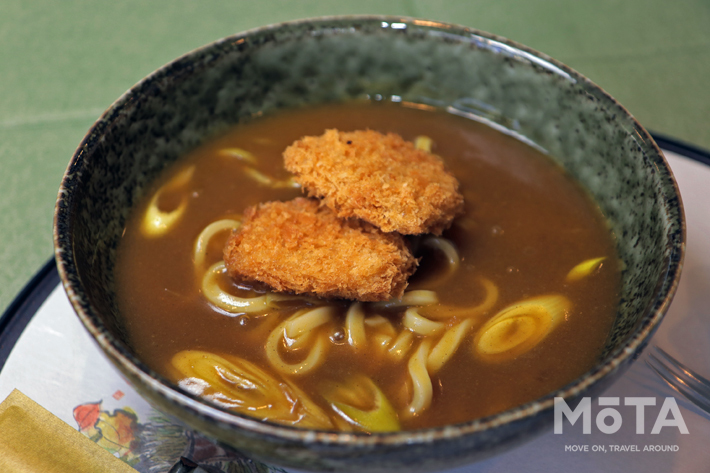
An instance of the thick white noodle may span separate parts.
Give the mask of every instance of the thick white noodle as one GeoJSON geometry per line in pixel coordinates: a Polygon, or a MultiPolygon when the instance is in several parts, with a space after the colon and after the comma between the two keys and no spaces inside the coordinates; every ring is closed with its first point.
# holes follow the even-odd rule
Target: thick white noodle
{"type": "Polygon", "coordinates": [[[256,165],[257,161],[254,155],[250,152],[246,150],[239,148],[224,148],[219,150],[218,153],[221,156],[229,157],[234,158],[240,161],[246,162],[253,165],[256,165]]]}
{"type": "Polygon", "coordinates": [[[365,346],[367,341],[365,331],[364,316],[365,316],[361,302],[356,302],[350,305],[345,318],[345,331],[348,344],[357,349],[365,346]]]}
{"type": "Polygon", "coordinates": [[[253,180],[259,184],[273,188],[300,188],[300,185],[292,177],[282,180],[278,180],[271,177],[254,168],[248,166],[244,168],[244,173],[253,180]]]}
{"type": "Polygon", "coordinates": [[[287,363],[281,358],[278,347],[284,335],[283,327],[279,327],[270,334],[267,340],[266,349],[266,354],[271,366],[283,374],[296,375],[301,375],[311,371],[325,361],[325,354],[326,344],[325,337],[317,335],[315,343],[305,359],[297,363],[287,363]]]}
{"type": "Polygon", "coordinates": [[[408,369],[412,383],[412,400],[406,408],[405,416],[410,417],[416,416],[428,408],[431,403],[433,395],[433,391],[432,382],[426,366],[430,348],[431,340],[424,338],[408,363],[408,369]]]}
{"type": "Polygon", "coordinates": [[[454,244],[447,238],[430,236],[424,239],[421,244],[428,247],[435,249],[443,253],[446,259],[447,266],[445,271],[436,273],[435,278],[427,279],[426,282],[427,286],[437,286],[449,279],[460,267],[460,256],[454,244]]]}
{"type": "Polygon", "coordinates": [[[395,336],[388,333],[379,332],[372,335],[368,338],[373,341],[374,345],[382,349],[386,349],[390,344],[395,336]]]}
{"type": "Polygon", "coordinates": [[[438,322],[430,320],[424,317],[417,312],[418,308],[410,308],[405,311],[405,314],[403,320],[403,326],[415,333],[425,336],[432,336],[437,335],[445,330],[446,326],[443,322],[438,322]]]}
{"type": "Polygon", "coordinates": [[[372,316],[364,318],[364,325],[370,328],[373,333],[369,338],[376,337],[374,336],[380,335],[384,337],[394,338],[397,332],[392,323],[389,319],[377,314],[372,316]]]}
{"type": "Polygon", "coordinates": [[[404,358],[411,348],[415,337],[413,333],[409,330],[402,330],[400,333],[388,349],[388,353],[389,353],[391,357],[398,361],[404,358]]]}
{"type": "Polygon", "coordinates": [[[427,290],[413,290],[404,293],[401,299],[393,299],[386,301],[373,303],[369,304],[372,309],[392,309],[404,307],[421,306],[426,306],[433,305],[438,303],[438,297],[435,291],[427,290]]]}
{"type": "Polygon", "coordinates": [[[232,219],[222,219],[211,223],[205,227],[195,241],[193,258],[195,267],[200,269],[204,263],[208,246],[211,239],[217,234],[226,230],[234,230],[239,228],[241,224],[239,221],[232,219]]]}
{"type": "Polygon", "coordinates": [[[381,349],[386,350],[397,334],[397,331],[390,320],[380,315],[375,315],[365,318],[364,323],[370,328],[370,333],[367,338],[368,344],[372,344],[381,349]]]}
{"type": "Polygon", "coordinates": [[[266,344],[266,354],[269,362],[273,368],[284,374],[293,375],[301,375],[309,372],[321,365],[325,360],[325,353],[328,346],[327,338],[324,333],[318,333],[314,330],[331,319],[334,311],[334,307],[327,306],[307,311],[300,311],[279,325],[269,334],[266,344]],[[281,358],[280,347],[285,349],[302,348],[311,345],[310,351],[302,361],[295,363],[288,363],[281,358]],[[304,336],[308,342],[315,336],[315,344],[303,343],[304,336]],[[290,330],[297,336],[293,339],[286,333],[290,330]]]}
{"type": "Polygon", "coordinates": [[[498,301],[499,293],[498,287],[492,282],[486,278],[480,277],[479,279],[485,290],[486,294],[483,301],[478,305],[470,307],[458,307],[442,305],[435,305],[424,307],[420,310],[428,319],[445,320],[454,317],[474,317],[484,315],[492,309],[498,301]]]}
{"type": "Polygon", "coordinates": [[[332,319],[334,308],[330,305],[309,310],[295,317],[289,318],[284,324],[285,334],[288,338],[295,339],[314,330],[318,327],[328,322],[332,319]]]}
{"type": "Polygon", "coordinates": [[[226,292],[219,286],[218,280],[226,271],[225,263],[221,261],[211,266],[206,272],[203,277],[201,287],[204,297],[215,306],[231,314],[258,313],[263,312],[270,307],[266,295],[248,298],[244,298],[233,295],[226,292]]]}
{"type": "Polygon", "coordinates": [[[448,360],[452,357],[459,347],[463,339],[471,328],[474,322],[474,318],[467,318],[456,325],[448,329],[446,332],[432,349],[427,360],[427,368],[430,374],[434,374],[439,371],[448,360]]]}
{"type": "Polygon", "coordinates": [[[391,327],[391,322],[386,318],[380,315],[376,314],[366,318],[365,317],[364,324],[370,327],[379,327],[383,325],[390,325],[391,327]]]}

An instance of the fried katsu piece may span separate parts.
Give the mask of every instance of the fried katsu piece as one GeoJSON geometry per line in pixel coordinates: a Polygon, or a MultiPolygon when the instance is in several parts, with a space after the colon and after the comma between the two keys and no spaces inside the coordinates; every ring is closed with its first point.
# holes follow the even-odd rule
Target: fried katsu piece
{"type": "Polygon", "coordinates": [[[412,256],[401,235],[384,233],[366,222],[340,219],[327,207],[321,206],[315,199],[297,198],[291,201],[262,203],[246,210],[241,228],[230,237],[224,249],[224,259],[230,276],[241,281],[260,281],[279,291],[313,295],[329,298],[341,298],[365,301],[379,301],[401,296],[407,284],[407,279],[416,269],[417,259],[412,256]]]}
{"type": "Polygon", "coordinates": [[[458,180],[446,170],[443,161],[437,156],[419,149],[396,134],[390,133],[386,135],[371,130],[346,132],[331,129],[318,137],[308,136],[296,141],[284,151],[285,168],[296,175],[296,179],[307,191],[310,196],[318,197],[341,218],[357,217],[375,225],[385,232],[398,232],[404,234],[434,233],[438,235],[450,226],[452,221],[463,209],[463,197],[458,191],[458,180]]]}

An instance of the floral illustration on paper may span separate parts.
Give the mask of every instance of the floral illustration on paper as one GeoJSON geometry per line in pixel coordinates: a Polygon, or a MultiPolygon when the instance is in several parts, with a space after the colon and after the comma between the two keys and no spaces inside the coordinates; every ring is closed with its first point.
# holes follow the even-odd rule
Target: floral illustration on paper
{"type": "Polygon", "coordinates": [[[142,473],[163,473],[169,471],[190,471],[216,473],[286,473],[281,469],[252,460],[237,452],[225,449],[198,434],[171,421],[155,410],[146,423],[140,423],[137,414],[129,406],[110,412],[102,408],[102,401],[81,404],[73,409],[73,415],[80,432],[112,454],[142,473]]]}
{"type": "Polygon", "coordinates": [[[101,401],[93,403],[87,403],[77,406],[73,411],[74,418],[77,422],[79,431],[100,446],[117,457],[130,465],[135,465],[139,460],[137,449],[139,441],[135,435],[140,432],[137,416],[130,408],[118,409],[111,413],[101,410],[101,401]]]}

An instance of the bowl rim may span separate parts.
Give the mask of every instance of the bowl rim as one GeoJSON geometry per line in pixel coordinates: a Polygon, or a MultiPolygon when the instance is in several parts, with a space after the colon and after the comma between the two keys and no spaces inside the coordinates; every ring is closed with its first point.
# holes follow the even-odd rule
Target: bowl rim
{"type": "Polygon", "coordinates": [[[82,323],[104,352],[118,368],[156,390],[159,395],[173,404],[188,408],[194,416],[215,420],[228,427],[291,441],[307,440],[310,444],[361,446],[380,444],[391,446],[430,443],[477,433],[527,419],[552,410],[555,398],[573,399],[609,374],[631,361],[637,352],[643,349],[663,318],[677,290],[685,253],[686,225],[680,193],[672,172],[663,154],[650,135],[628,111],[604,90],[578,72],[543,53],[498,35],[456,24],[396,15],[334,15],[287,21],[254,28],[222,38],[192,50],[167,63],[143,78],[112,103],[88,131],[72,156],[62,180],[54,213],[53,238],[58,271],[69,300],[82,323]],[[665,188],[672,190],[665,200],[666,205],[676,209],[679,216],[678,227],[675,236],[666,234],[669,239],[670,253],[662,259],[665,270],[660,276],[644,314],[627,336],[627,343],[611,352],[604,360],[570,383],[542,397],[497,414],[461,423],[415,430],[381,433],[366,433],[311,430],[257,419],[213,405],[175,386],[143,364],[120,342],[104,331],[97,312],[85,297],[74,258],[71,234],[63,230],[71,227],[71,205],[84,158],[91,154],[89,145],[104,133],[126,104],[147,85],[161,78],[170,76],[170,67],[205,51],[261,33],[302,25],[332,28],[334,23],[403,23],[410,26],[452,33],[461,38],[469,37],[488,46],[515,50],[531,61],[575,80],[583,82],[594,90],[600,98],[617,107],[631,120],[633,130],[653,154],[665,188]]]}

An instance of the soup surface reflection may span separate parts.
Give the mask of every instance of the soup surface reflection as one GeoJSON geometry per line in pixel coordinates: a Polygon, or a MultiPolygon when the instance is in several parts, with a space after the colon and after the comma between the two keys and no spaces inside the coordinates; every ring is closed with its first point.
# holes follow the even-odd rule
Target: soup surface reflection
{"type": "MultiPolygon", "coordinates": [[[[449,114],[391,104],[353,103],[290,111],[258,118],[204,144],[171,168],[156,183],[127,224],[117,259],[117,296],[134,351],[148,366],[181,386],[220,405],[268,420],[307,427],[362,430],[415,429],[461,422],[494,414],[540,397],[572,381],[597,363],[618,305],[619,273],[613,239],[599,210],[583,190],[546,156],[518,140],[473,121],[449,114]],[[397,133],[409,141],[424,136],[431,138],[432,152],[440,156],[459,181],[466,210],[443,235],[443,241],[452,244],[460,261],[452,272],[444,250],[422,237],[409,237],[415,256],[423,258],[407,289],[432,291],[438,301],[432,307],[484,308],[429,317],[431,337],[405,325],[405,309],[363,303],[365,343],[356,344],[347,318],[350,302],[292,299],[270,301],[267,309],[246,314],[217,306],[205,296],[205,276],[220,261],[229,230],[215,232],[196,263],[195,244],[204,227],[224,218],[238,222],[245,208],[262,202],[292,199],[302,194],[283,167],[282,151],[295,140],[307,135],[320,135],[331,127],[346,131],[367,129],[397,133]],[[307,334],[287,334],[272,347],[283,366],[300,366],[318,344],[322,350],[312,369],[286,371],[274,367],[273,354],[268,353],[269,338],[287,320],[324,305],[331,308],[327,318],[307,334]],[[539,318],[511,312],[512,305],[546,296],[559,310],[557,317],[545,313],[545,332],[531,343],[526,334],[535,332],[539,318]],[[292,404],[281,419],[269,406],[285,391],[308,400],[292,404]],[[438,363],[427,357],[448,332],[449,353],[438,363]],[[276,383],[277,393],[265,394],[250,384],[255,378],[276,383]],[[168,230],[146,231],[147,212],[168,230]],[[248,383],[255,398],[239,399],[248,383]],[[299,336],[315,337],[296,347],[299,336]],[[212,368],[214,379],[198,374],[212,368]],[[246,381],[239,377],[253,371],[246,381]]],[[[263,291],[238,285],[217,269],[214,284],[218,291],[242,297],[263,296],[263,291]]],[[[427,317],[426,306],[418,314],[427,317]]]]}

